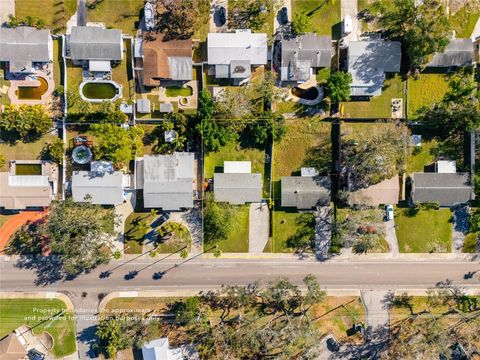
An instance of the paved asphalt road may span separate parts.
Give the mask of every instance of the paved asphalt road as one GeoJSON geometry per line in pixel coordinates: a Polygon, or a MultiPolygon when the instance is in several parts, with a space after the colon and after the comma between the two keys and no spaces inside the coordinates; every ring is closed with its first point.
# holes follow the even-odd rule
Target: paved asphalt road
{"type": "Polygon", "coordinates": [[[210,259],[197,259],[175,266],[180,260],[163,260],[153,264],[140,261],[125,263],[121,261],[114,261],[108,266],[99,268],[89,274],[82,275],[72,281],[58,281],[48,285],[35,285],[36,274],[30,270],[16,268],[14,262],[1,258],[0,263],[0,290],[5,291],[26,291],[39,290],[108,292],[117,291],[163,289],[180,289],[197,290],[217,288],[224,284],[244,284],[257,280],[269,280],[286,275],[292,282],[299,283],[304,276],[310,273],[315,275],[323,287],[330,289],[423,289],[433,286],[436,282],[448,279],[467,288],[480,288],[480,262],[438,261],[407,262],[403,261],[369,261],[329,262],[320,263],[309,261],[273,259],[258,260],[210,259]],[[126,280],[125,275],[132,271],[138,271],[137,275],[132,279],[126,280]],[[166,270],[165,275],[160,279],[154,279],[154,273],[166,270]],[[100,274],[107,270],[113,270],[107,278],[100,278],[100,274]]]}

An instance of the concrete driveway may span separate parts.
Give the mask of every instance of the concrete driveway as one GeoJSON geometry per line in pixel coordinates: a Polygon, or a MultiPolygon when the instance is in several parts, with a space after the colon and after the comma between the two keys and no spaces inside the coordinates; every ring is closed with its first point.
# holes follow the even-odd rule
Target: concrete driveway
{"type": "Polygon", "coordinates": [[[389,248],[389,253],[390,253],[394,256],[398,256],[399,254],[399,248],[394,219],[390,220],[385,223],[386,229],[386,240],[388,244],[389,248]]]}
{"type": "Polygon", "coordinates": [[[268,241],[269,229],[269,212],[267,203],[251,203],[249,211],[249,253],[262,253],[268,241]]]}
{"type": "Polygon", "coordinates": [[[9,20],[9,15],[11,15],[15,16],[15,0],[0,0],[0,26],[1,26],[6,22],[9,20]]]}
{"type": "Polygon", "coordinates": [[[389,338],[382,338],[381,334],[388,336],[389,332],[389,321],[390,323],[388,303],[386,301],[390,291],[380,290],[361,290],[361,298],[365,308],[367,340],[371,342],[376,343],[385,341],[389,338]]]}

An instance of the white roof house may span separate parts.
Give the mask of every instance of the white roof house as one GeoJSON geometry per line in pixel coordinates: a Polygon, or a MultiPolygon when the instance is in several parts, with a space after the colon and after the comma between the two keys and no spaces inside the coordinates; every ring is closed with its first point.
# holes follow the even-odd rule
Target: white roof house
{"type": "Polygon", "coordinates": [[[268,55],[267,34],[263,33],[251,33],[249,30],[243,31],[238,30],[234,33],[209,33],[207,38],[208,56],[208,65],[215,65],[215,74],[217,78],[232,78],[243,79],[250,76],[252,65],[265,65],[268,61],[268,55]]]}
{"type": "Polygon", "coordinates": [[[181,349],[169,349],[169,342],[167,337],[164,338],[156,339],[151,341],[147,343],[142,346],[142,352],[143,360],[183,360],[184,358],[182,354],[181,349]]]}

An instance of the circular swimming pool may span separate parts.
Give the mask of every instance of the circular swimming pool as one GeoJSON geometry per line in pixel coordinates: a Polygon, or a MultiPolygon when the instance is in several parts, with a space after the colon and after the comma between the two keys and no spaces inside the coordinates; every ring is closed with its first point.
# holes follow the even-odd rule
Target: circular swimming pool
{"type": "Polygon", "coordinates": [[[101,102],[106,100],[113,101],[121,97],[122,90],[120,85],[113,81],[108,81],[103,80],[101,81],[90,81],[81,83],[79,89],[80,94],[83,100],[91,102],[101,102]]]}

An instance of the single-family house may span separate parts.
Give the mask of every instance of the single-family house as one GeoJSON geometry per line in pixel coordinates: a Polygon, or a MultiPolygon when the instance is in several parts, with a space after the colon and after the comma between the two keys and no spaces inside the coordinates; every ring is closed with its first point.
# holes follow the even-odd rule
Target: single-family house
{"type": "Polygon", "coordinates": [[[92,161],[90,171],[74,171],[72,177],[72,196],[75,202],[83,202],[87,200],[94,204],[105,205],[121,205],[124,201],[124,174],[120,171],[114,171],[112,162],[103,161],[92,161]]]}
{"type": "Polygon", "coordinates": [[[28,359],[27,352],[25,348],[20,341],[15,333],[12,332],[8,335],[0,339],[0,360],[19,360],[28,359]]]}
{"type": "Polygon", "coordinates": [[[442,206],[451,206],[466,203],[474,198],[470,176],[468,173],[456,173],[456,161],[440,160],[435,163],[435,172],[429,173],[416,173],[412,174],[412,186],[411,195],[413,203],[437,202],[442,206]]]}
{"type": "Polygon", "coordinates": [[[294,38],[286,39],[282,39],[281,44],[281,81],[290,82],[306,82],[320,68],[326,67],[330,68],[333,54],[332,41],[331,36],[323,35],[318,35],[314,33],[308,33],[294,38]]]}
{"type": "Polygon", "coordinates": [[[48,29],[40,30],[33,27],[20,26],[15,28],[6,28],[0,27],[0,62],[7,63],[7,72],[15,74],[29,74],[34,73],[36,64],[41,68],[42,64],[51,62],[53,59],[53,42],[48,29]]]}
{"type": "Polygon", "coordinates": [[[6,172],[0,172],[0,207],[9,210],[24,210],[30,208],[44,208],[49,206],[57,191],[58,183],[58,167],[51,162],[38,160],[16,160],[9,163],[10,169],[6,172]]]}
{"type": "Polygon", "coordinates": [[[311,176],[310,172],[306,172],[306,175],[298,176],[287,176],[281,177],[281,207],[293,207],[299,210],[311,210],[321,206],[329,206],[331,197],[331,182],[329,176],[321,176],[315,175],[311,176]]]}
{"type": "Polygon", "coordinates": [[[198,360],[200,355],[195,351],[193,347],[188,345],[183,345],[179,347],[175,348],[170,347],[168,336],[163,338],[155,339],[147,343],[142,346],[142,354],[143,360],[181,360],[185,359],[198,360]]]}
{"type": "Polygon", "coordinates": [[[268,60],[268,55],[267,34],[263,33],[253,33],[249,30],[237,30],[233,33],[209,33],[207,39],[208,64],[213,71],[213,73],[217,79],[233,79],[235,84],[239,84],[250,77],[253,66],[254,67],[267,64],[268,60]]]}
{"type": "Polygon", "coordinates": [[[472,66],[474,59],[474,45],[472,39],[468,38],[461,38],[457,39],[451,39],[449,43],[443,52],[438,52],[434,54],[432,59],[427,65],[427,67],[438,67],[442,68],[449,67],[459,67],[472,66]]]}
{"type": "Polygon", "coordinates": [[[351,97],[366,97],[377,96],[381,94],[383,85],[386,78],[386,73],[395,73],[400,71],[401,59],[401,44],[397,41],[387,41],[379,39],[372,40],[350,41],[348,49],[348,70],[352,77],[350,92],[351,97]]]}
{"type": "Polygon", "coordinates": [[[123,52],[124,48],[121,30],[115,29],[107,29],[95,26],[74,26],[71,30],[71,34],[67,36],[67,48],[66,57],[71,59],[77,65],[84,65],[91,72],[111,72],[111,62],[120,62],[123,58],[123,52]]]}
{"type": "Polygon", "coordinates": [[[251,173],[251,161],[224,161],[224,173],[214,173],[214,197],[216,202],[226,202],[237,205],[251,203],[261,202],[262,198],[262,175],[259,173],[251,173]]]}
{"type": "Polygon", "coordinates": [[[142,47],[141,53],[143,58],[143,85],[149,87],[159,86],[161,80],[185,81],[189,81],[193,79],[192,68],[192,39],[182,40],[174,40],[166,41],[162,33],[150,32],[143,32],[142,47]]]}
{"type": "Polygon", "coordinates": [[[135,189],[143,189],[144,208],[160,208],[164,210],[176,210],[187,209],[193,207],[194,173],[194,153],[186,152],[175,152],[170,155],[156,155],[154,156],[146,155],[142,158],[136,158],[135,175],[135,189]]]}

